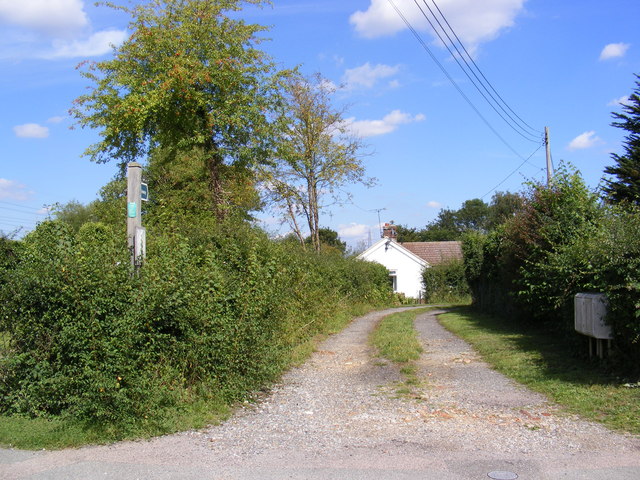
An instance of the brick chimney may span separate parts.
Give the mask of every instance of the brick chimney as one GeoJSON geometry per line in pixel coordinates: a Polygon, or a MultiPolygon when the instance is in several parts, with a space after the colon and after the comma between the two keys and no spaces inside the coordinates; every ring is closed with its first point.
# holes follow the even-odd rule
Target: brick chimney
{"type": "Polygon", "coordinates": [[[390,240],[396,241],[397,235],[396,227],[397,226],[392,223],[385,223],[382,230],[382,238],[392,239],[390,240]]]}

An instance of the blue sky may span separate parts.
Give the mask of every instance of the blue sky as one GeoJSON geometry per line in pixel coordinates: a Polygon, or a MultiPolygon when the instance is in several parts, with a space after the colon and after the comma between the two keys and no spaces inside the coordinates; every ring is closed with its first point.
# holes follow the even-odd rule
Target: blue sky
{"type": "MultiPolygon", "coordinates": [[[[520,191],[524,181],[546,179],[544,148],[516,132],[492,110],[429,28],[413,0],[276,0],[271,8],[247,7],[241,14],[249,21],[271,26],[263,47],[282,68],[298,65],[307,74],[319,72],[338,87],[335,104],[348,107],[345,117],[367,145],[365,160],[369,176],[378,178],[376,187],[348,186],[353,202],[323,211],[320,223],[336,230],[352,245],[378,235],[378,209],[383,220],[420,228],[435,218],[441,208],[458,209],[464,200],[481,197],[488,202],[494,190],[520,191]],[[394,10],[394,2],[456,84],[452,84],[394,10]],[[457,89],[467,95],[472,108],[457,89]]],[[[612,152],[620,152],[624,132],[610,126],[611,115],[634,89],[635,73],[640,73],[640,3],[636,0],[482,0],[435,0],[437,4],[487,79],[508,105],[540,139],[545,126],[549,126],[553,161],[568,161],[581,171],[587,183],[596,189],[612,152]]],[[[0,230],[7,233],[21,227],[27,232],[46,216],[45,206],[74,199],[86,203],[96,198],[98,190],[116,174],[115,164],[96,165],[80,155],[97,138],[97,132],[73,128],[67,109],[88,87],[75,68],[84,59],[100,60],[110,55],[109,43],[119,43],[126,35],[127,17],[84,0],[0,0],[0,80],[2,104],[0,115],[0,230]]],[[[285,232],[276,219],[261,213],[264,226],[273,233],[285,232]]]]}

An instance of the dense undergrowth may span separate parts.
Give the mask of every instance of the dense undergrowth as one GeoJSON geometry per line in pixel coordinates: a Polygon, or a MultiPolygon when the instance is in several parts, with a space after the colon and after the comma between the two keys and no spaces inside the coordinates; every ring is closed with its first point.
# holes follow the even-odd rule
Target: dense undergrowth
{"type": "Polygon", "coordinates": [[[613,206],[600,202],[596,193],[589,190],[578,173],[566,168],[558,172],[550,185],[532,184],[525,195],[523,208],[504,224],[489,234],[469,234],[463,242],[465,268],[475,306],[485,312],[497,314],[516,324],[545,328],[549,334],[561,336],[578,351],[586,351],[581,336],[574,331],[574,295],[580,292],[601,292],[607,296],[609,309],[606,321],[612,328],[614,339],[613,348],[607,362],[612,370],[635,381],[640,374],[640,256],[640,212],[637,207],[629,204],[613,206]]]}
{"type": "Polygon", "coordinates": [[[332,253],[320,254],[306,252],[289,243],[272,242],[264,233],[243,224],[218,225],[214,234],[155,234],[149,238],[146,264],[136,273],[132,271],[124,238],[102,223],[86,223],[77,233],[60,221],[42,222],[37,229],[15,245],[10,262],[4,262],[0,274],[0,327],[5,339],[0,359],[0,413],[6,417],[72,421],[79,429],[109,432],[108,439],[124,438],[142,432],[158,433],[206,422],[207,414],[192,416],[193,411],[233,404],[277,378],[315,336],[336,329],[336,319],[343,322],[357,306],[379,306],[392,301],[385,268],[332,253]],[[175,420],[182,415],[187,424],[175,420]]]}

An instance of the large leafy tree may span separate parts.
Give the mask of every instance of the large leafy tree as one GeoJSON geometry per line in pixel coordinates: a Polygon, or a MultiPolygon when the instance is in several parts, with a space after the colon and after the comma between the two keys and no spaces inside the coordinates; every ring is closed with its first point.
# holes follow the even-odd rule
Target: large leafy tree
{"type": "Polygon", "coordinates": [[[508,192],[497,192],[493,195],[491,203],[487,205],[481,198],[466,200],[458,210],[444,209],[440,210],[436,219],[431,222],[422,230],[401,225],[397,226],[398,241],[403,242],[430,241],[448,241],[461,239],[465,233],[474,231],[484,233],[491,231],[510,218],[523,207],[523,199],[521,195],[508,192]]]}
{"type": "Polygon", "coordinates": [[[613,203],[620,203],[627,202],[640,205],[640,76],[636,74],[636,87],[628,102],[622,106],[623,113],[613,112],[613,116],[615,120],[611,125],[626,130],[629,134],[624,138],[624,155],[612,154],[612,159],[617,163],[604,169],[605,173],[614,177],[605,179],[605,185],[603,189],[609,200],[613,203]]]}
{"type": "MultiPolygon", "coordinates": [[[[341,253],[345,254],[347,245],[344,241],[340,240],[338,232],[326,227],[323,227],[319,229],[320,244],[324,246],[330,247],[341,253]]],[[[305,239],[305,242],[311,244],[313,239],[310,236],[305,239]]]]}
{"type": "Polygon", "coordinates": [[[293,229],[300,242],[304,244],[300,219],[306,222],[314,249],[320,252],[321,242],[319,215],[322,209],[344,200],[347,195],[342,189],[345,184],[354,183],[370,184],[373,180],[366,178],[362,155],[362,142],[350,134],[342,112],[332,105],[333,88],[319,75],[309,79],[296,74],[287,81],[286,102],[280,121],[281,135],[275,160],[268,168],[263,168],[260,173],[266,195],[293,229]]]}
{"type": "Polygon", "coordinates": [[[81,127],[97,128],[102,139],[85,152],[92,160],[100,163],[116,160],[123,167],[127,162],[144,158],[160,148],[164,159],[168,156],[177,162],[187,154],[200,161],[207,176],[211,208],[220,216],[225,215],[226,191],[223,166],[244,166],[267,159],[271,148],[270,115],[279,98],[278,89],[279,75],[269,57],[257,47],[264,27],[246,23],[230,13],[240,10],[242,4],[262,4],[264,0],[145,0],[132,7],[109,5],[130,14],[130,38],[114,50],[113,59],[83,65],[81,74],[92,82],[94,89],[76,100],[71,112],[81,127]]]}
{"type": "Polygon", "coordinates": [[[75,232],[79,231],[80,227],[84,224],[96,220],[93,214],[91,205],[84,205],[76,200],[72,200],[65,204],[56,204],[53,208],[53,213],[56,219],[68,224],[72,227],[75,232]]]}
{"type": "Polygon", "coordinates": [[[518,193],[504,192],[497,192],[492,196],[492,200],[489,206],[489,212],[486,226],[489,231],[495,230],[500,225],[504,223],[509,219],[516,215],[522,208],[524,204],[524,197],[518,193]]]}

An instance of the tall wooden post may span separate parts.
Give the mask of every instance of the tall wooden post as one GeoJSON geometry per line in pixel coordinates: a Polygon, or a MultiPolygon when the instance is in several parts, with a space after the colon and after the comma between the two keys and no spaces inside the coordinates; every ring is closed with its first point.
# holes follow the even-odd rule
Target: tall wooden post
{"type": "Polygon", "coordinates": [[[547,185],[550,186],[553,176],[553,168],[552,164],[551,155],[549,135],[549,128],[545,126],[545,135],[546,157],[547,179],[547,185]]]}
{"type": "Polygon", "coordinates": [[[143,242],[140,241],[140,235],[143,235],[142,231],[141,212],[141,181],[142,165],[136,162],[130,162],[127,167],[127,232],[128,246],[131,257],[131,264],[135,267],[138,260],[143,253],[141,246],[143,242]],[[138,241],[135,240],[138,235],[138,241]]]}

